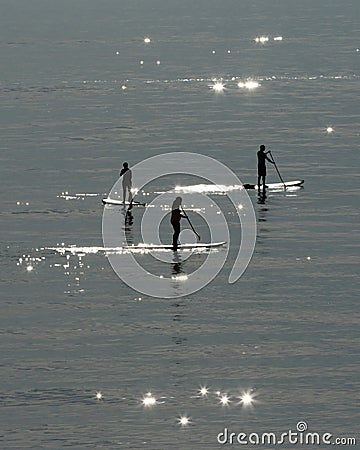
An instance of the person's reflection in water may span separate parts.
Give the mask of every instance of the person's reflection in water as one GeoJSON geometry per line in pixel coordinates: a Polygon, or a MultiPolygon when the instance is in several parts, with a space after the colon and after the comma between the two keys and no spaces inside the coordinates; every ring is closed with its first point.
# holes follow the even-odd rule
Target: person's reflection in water
{"type": "Polygon", "coordinates": [[[133,216],[132,212],[128,209],[127,211],[123,211],[122,214],[123,214],[125,219],[124,222],[124,229],[126,241],[128,245],[133,243],[133,216]]]}
{"type": "Polygon", "coordinates": [[[126,211],[125,220],[125,225],[132,226],[133,224],[133,216],[131,210],[128,209],[127,213],[126,211]]]}
{"type": "MultiPolygon", "coordinates": [[[[180,255],[176,253],[174,255],[171,274],[174,280],[182,275],[187,275],[183,271],[182,265],[182,261],[180,255]]],[[[182,308],[186,305],[178,301],[171,305],[177,308],[172,321],[179,322],[184,318],[184,312],[182,308]]],[[[175,344],[183,344],[187,339],[181,336],[173,336],[173,340],[175,344]]],[[[181,292],[179,289],[179,294],[181,292]]]]}
{"type": "Polygon", "coordinates": [[[262,222],[267,222],[267,218],[266,217],[268,209],[267,208],[264,208],[260,209],[258,214],[259,218],[258,219],[259,223],[262,222]]]}
{"type": "Polygon", "coordinates": [[[266,203],[266,199],[267,197],[264,191],[263,192],[259,192],[258,195],[258,199],[257,203],[260,204],[264,204],[266,203]]]}
{"type": "Polygon", "coordinates": [[[184,273],[182,269],[182,261],[180,255],[176,254],[175,254],[173,259],[172,270],[172,276],[176,277],[184,273]]]}

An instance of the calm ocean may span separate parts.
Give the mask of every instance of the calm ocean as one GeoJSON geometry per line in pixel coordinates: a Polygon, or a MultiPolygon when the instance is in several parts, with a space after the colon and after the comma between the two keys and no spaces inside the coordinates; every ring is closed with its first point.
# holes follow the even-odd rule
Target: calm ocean
{"type": "MultiPolygon", "coordinates": [[[[180,3],[169,0],[0,0],[0,82],[1,270],[0,449],[221,449],[226,433],[235,432],[234,446],[245,448],[319,448],[303,443],[307,432],[333,435],[330,440],[356,438],[359,446],[359,158],[360,12],[358,0],[184,0],[180,3]],[[192,152],[209,156],[230,167],[243,183],[256,183],[256,153],[261,143],[271,150],[284,180],[305,180],[303,189],[269,191],[265,202],[259,201],[256,191],[248,191],[257,219],[257,239],[254,254],[243,276],[233,285],[227,280],[237,252],[240,225],[226,195],[210,194],[225,215],[232,238],[225,266],[212,282],[194,294],[170,299],[151,297],[135,291],[118,278],[104,253],[91,251],[102,244],[102,200],[110,191],[125,160],[132,166],[150,157],[171,152],[192,152]],[[256,434],[273,433],[278,438],[291,429],[298,437],[284,443],[256,445],[256,434]],[[52,249],[62,246],[87,247],[75,254],[62,254],[52,249]],[[239,433],[247,434],[247,443],[240,443],[239,433]],[[215,82],[223,83],[219,93],[213,89],[215,82]]],[[[205,256],[199,253],[176,265],[153,261],[151,255],[136,256],[141,265],[169,276],[192,272],[205,256]]],[[[137,197],[146,201],[171,188],[204,182],[182,174],[157,179],[137,197]]],[[[139,224],[145,208],[133,207],[133,224],[126,229],[130,242],[141,242],[139,224]]],[[[189,211],[194,225],[206,241],[210,232],[198,214],[189,211]]],[[[268,182],[280,181],[275,169],[268,163],[268,182]]],[[[161,225],[166,240],[171,241],[171,230],[167,218],[161,225]]],[[[113,207],[112,211],[121,218],[121,208],[113,207]]],[[[181,281],[173,289],[181,295],[181,281]]]]}

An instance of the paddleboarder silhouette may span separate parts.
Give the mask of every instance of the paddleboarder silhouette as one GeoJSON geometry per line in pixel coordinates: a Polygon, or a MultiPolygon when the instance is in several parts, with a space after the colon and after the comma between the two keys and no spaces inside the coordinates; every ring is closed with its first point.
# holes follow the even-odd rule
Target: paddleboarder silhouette
{"type": "Polygon", "coordinates": [[[258,163],[258,191],[260,194],[261,182],[262,180],[263,190],[263,194],[265,194],[266,184],[266,161],[270,162],[272,165],[275,162],[266,155],[270,152],[265,152],[265,145],[260,145],[260,149],[257,153],[258,163]]]}
{"type": "Polygon", "coordinates": [[[186,216],[182,214],[181,213],[180,209],[182,201],[182,197],[177,197],[174,201],[172,205],[171,219],[170,221],[174,231],[173,236],[173,241],[172,243],[174,252],[175,251],[177,251],[178,245],[178,240],[180,233],[180,224],[181,218],[186,218],[186,216]]]}
{"type": "Polygon", "coordinates": [[[128,200],[131,205],[132,201],[132,194],[131,190],[132,186],[132,172],[127,162],[124,162],[120,173],[120,177],[124,177],[122,178],[123,196],[123,203],[125,206],[126,198],[126,194],[128,191],[128,200]]]}

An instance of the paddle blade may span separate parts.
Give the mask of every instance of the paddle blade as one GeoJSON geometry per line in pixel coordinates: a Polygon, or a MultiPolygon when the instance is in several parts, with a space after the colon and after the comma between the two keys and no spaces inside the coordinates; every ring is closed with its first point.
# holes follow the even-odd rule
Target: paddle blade
{"type": "Polygon", "coordinates": [[[131,211],[133,207],[133,199],[131,199],[128,209],[128,211],[131,211]]]}

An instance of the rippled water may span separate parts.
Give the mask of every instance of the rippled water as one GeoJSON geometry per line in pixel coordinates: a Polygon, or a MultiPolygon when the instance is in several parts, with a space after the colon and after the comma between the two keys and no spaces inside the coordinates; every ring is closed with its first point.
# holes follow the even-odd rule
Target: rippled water
{"type": "MultiPolygon", "coordinates": [[[[39,1],[29,2],[4,1],[0,20],[1,172],[2,185],[0,274],[2,297],[1,332],[0,447],[6,449],[117,448],[192,449],[220,447],[216,437],[226,427],[237,433],[287,432],[306,420],[309,431],[358,438],[358,387],[359,323],[358,319],[359,205],[358,166],[359,112],[357,94],[359,87],[358,6],[356,1],[230,1],[166,2],[64,1],[60,3],[39,1]],[[269,191],[265,203],[259,201],[256,191],[248,191],[257,217],[257,240],[254,255],[244,275],[235,285],[227,282],[239,243],[239,222],[226,196],[215,192],[209,196],[224,212],[232,237],[227,264],[213,282],[192,296],[167,299],[144,296],[126,286],[114,273],[104,253],[92,251],[101,245],[102,198],[110,192],[124,159],[133,165],[151,156],[169,152],[187,151],[205,154],[229,166],[244,183],[256,183],[256,152],[261,142],[271,149],[285,180],[305,179],[304,188],[288,191],[269,191]],[[245,391],[255,396],[251,407],[245,407],[240,398],[245,391]],[[53,249],[71,246],[84,251],[60,253],[53,249]],[[215,79],[225,84],[223,93],[212,90],[215,79]],[[254,90],[237,86],[250,80],[259,84],[254,90]],[[142,403],[151,393],[156,403],[150,407],[142,403]],[[190,417],[189,425],[181,426],[180,417],[190,417]],[[260,36],[270,37],[263,43],[254,40],[260,36]],[[201,385],[208,388],[207,396],[200,393],[201,385]]],[[[204,182],[181,175],[156,181],[138,196],[148,202],[165,190],[204,182]]],[[[179,265],[153,262],[150,255],[136,256],[155,271],[176,276],[179,265]]],[[[130,243],[141,241],[139,223],[145,208],[133,207],[133,225],[126,233],[130,243]]],[[[201,251],[180,264],[182,272],[191,272],[207,256],[201,251]]],[[[206,226],[194,211],[190,217],[204,239],[210,238],[206,226]]],[[[278,182],[277,173],[269,166],[268,181],[278,182]]],[[[164,237],[171,240],[171,231],[163,224],[164,237]]],[[[111,207],[114,214],[121,214],[121,208],[111,207]]],[[[297,448],[301,445],[287,444],[283,448],[297,448]]],[[[181,283],[173,286],[181,292],[181,283]]]]}

